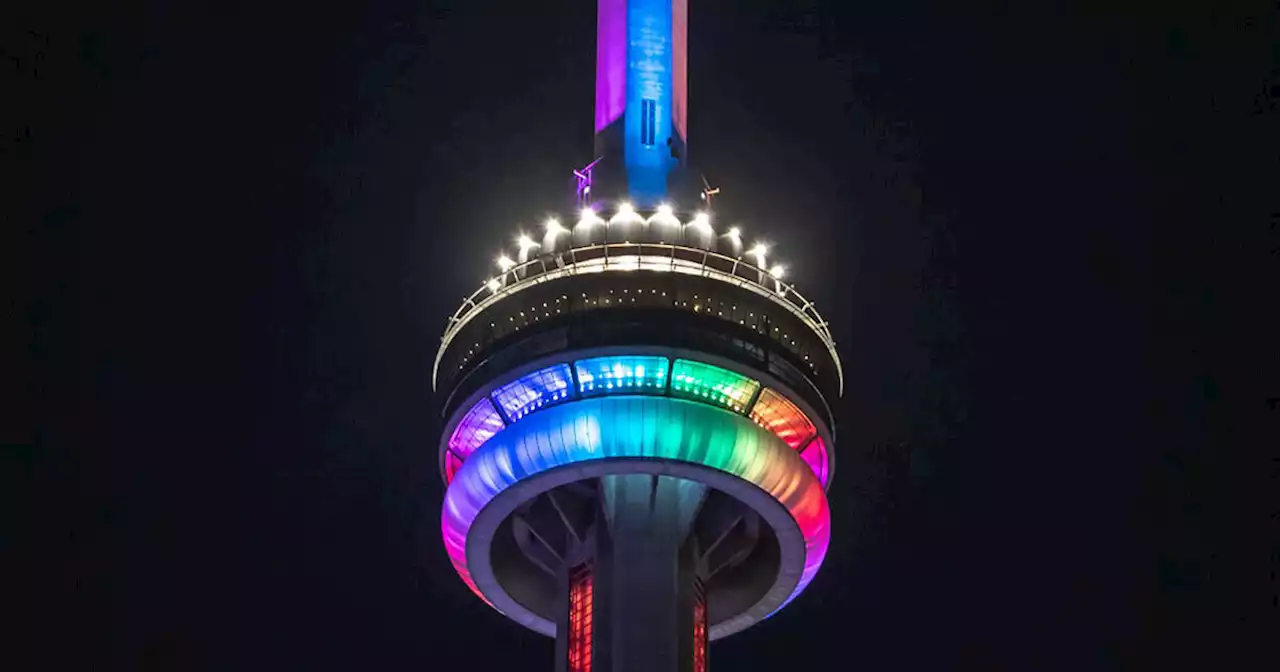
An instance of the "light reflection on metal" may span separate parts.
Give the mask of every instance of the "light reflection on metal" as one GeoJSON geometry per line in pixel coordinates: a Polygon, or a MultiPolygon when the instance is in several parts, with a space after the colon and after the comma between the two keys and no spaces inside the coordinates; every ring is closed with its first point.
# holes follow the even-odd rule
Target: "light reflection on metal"
{"type": "Polygon", "coordinates": [[[575,361],[575,366],[579,387],[579,392],[584,395],[610,394],[615,392],[640,393],[664,393],[667,383],[668,360],[664,357],[652,356],[606,356],[575,361]]]}

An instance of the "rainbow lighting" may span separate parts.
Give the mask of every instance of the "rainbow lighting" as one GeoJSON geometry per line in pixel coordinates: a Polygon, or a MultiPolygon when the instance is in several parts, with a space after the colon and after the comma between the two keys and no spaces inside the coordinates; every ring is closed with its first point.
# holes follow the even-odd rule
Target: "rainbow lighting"
{"type": "Polygon", "coordinates": [[[576,372],[580,393],[586,395],[608,394],[618,391],[659,393],[666,387],[667,381],[668,360],[662,357],[646,356],[619,357],[618,356],[592,358],[575,362],[576,372]]]}
{"type": "MultiPolygon", "coordinates": [[[[645,458],[683,463],[727,473],[763,491],[784,507],[803,538],[803,571],[794,586],[761,617],[766,618],[803,591],[820,568],[829,543],[830,513],[822,485],[803,459],[778,438],[760,430],[746,418],[706,404],[668,398],[623,395],[584,400],[549,408],[512,425],[473,453],[454,478],[447,492],[442,519],[443,537],[451,561],[461,577],[483,599],[492,604],[493,598],[476,585],[472,570],[476,549],[468,544],[470,531],[480,513],[505,491],[530,478],[575,465],[629,458],[645,458]]],[[[727,633],[712,628],[712,638],[727,633]]]]}
{"type": "Polygon", "coordinates": [[[827,555],[832,529],[827,492],[836,468],[834,403],[843,392],[844,374],[830,324],[791,280],[814,271],[802,261],[777,257],[771,242],[717,210],[723,190],[688,163],[688,0],[595,0],[596,43],[596,80],[593,150],[565,168],[566,185],[573,183],[571,210],[538,214],[539,228],[516,231],[446,323],[430,372],[440,403],[439,468],[445,484],[440,526],[446,553],[459,577],[484,603],[517,624],[556,639],[554,672],[707,672],[713,660],[709,642],[750,628],[791,603],[814,581],[827,555]]]}
{"type": "Polygon", "coordinates": [[[718,406],[738,412],[747,412],[751,419],[780,438],[810,465],[824,487],[827,481],[827,460],[825,443],[817,438],[815,425],[797,406],[775,389],[762,387],[759,381],[714,365],[678,358],[672,365],[667,357],[635,355],[615,355],[577,360],[571,364],[579,384],[575,394],[570,386],[570,364],[559,364],[537,370],[499,387],[490,397],[481,398],[462,417],[450,436],[446,458],[446,479],[451,482],[454,474],[474,451],[507,426],[497,408],[502,408],[512,422],[546,406],[575,397],[627,394],[663,394],[718,406]],[[668,387],[668,369],[675,370],[668,387]]]}

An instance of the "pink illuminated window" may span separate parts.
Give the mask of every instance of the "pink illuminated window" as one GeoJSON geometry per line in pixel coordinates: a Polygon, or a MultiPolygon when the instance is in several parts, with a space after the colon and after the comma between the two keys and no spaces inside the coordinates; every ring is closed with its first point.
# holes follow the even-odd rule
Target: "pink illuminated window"
{"type": "Polygon", "coordinates": [[[462,466],[463,460],[450,450],[447,450],[445,460],[446,483],[451,482],[458,469],[462,466]]]}
{"type": "Polygon", "coordinates": [[[816,438],[807,446],[801,454],[802,459],[807,463],[825,487],[828,479],[828,458],[827,449],[824,441],[820,438],[816,438]]]}
{"type": "Polygon", "coordinates": [[[759,425],[771,431],[794,449],[798,450],[816,434],[816,428],[806,415],[790,401],[772,389],[766,388],[760,395],[758,400],[751,410],[750,417],[759,425]]]}
{"type": "Polygon", "coordinates": [[[694,612],[693,616],[694,626],[693,644],[694,656],[694,663],[693,668],[694,672],[707,672],[707,616],[704,586],[700,580],[695,579],[694,596],[694,612]]]}
{"type": "Polygon", "coordinates": [[[593,611],[593,578],[590,565],[584,564],[572,570],[570,577],[570,606],[569,621],[568,666],[569,672],[590,672],[592,667],[593,611]]]}

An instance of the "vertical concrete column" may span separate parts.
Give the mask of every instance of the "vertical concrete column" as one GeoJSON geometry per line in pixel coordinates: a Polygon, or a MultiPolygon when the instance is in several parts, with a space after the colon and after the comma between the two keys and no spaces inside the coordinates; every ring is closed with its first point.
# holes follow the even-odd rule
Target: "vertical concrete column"
{"type": "Polygon", "coordinates": [[[693,668],[693,620],[695,553],[688,531],[707,490],[703,485],[670,477],[635,474],[601,478],[601,504],[608,528],[597,530],[595,602],[596,652],[593,672],[690,672],[693,668]]]}

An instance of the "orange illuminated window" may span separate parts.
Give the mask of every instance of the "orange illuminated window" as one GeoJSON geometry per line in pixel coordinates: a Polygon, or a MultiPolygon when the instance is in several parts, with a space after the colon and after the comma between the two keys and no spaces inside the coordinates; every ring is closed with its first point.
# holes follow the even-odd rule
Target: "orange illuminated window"
{"type": "Polygon", "coordinates": [[[570,577],[570,610],[569,619],[568,668],[570,672],[588,672],[592,669],[593,607],[593,578],[590,565],[584,564],[572,570],[570,577]]]}
{"type": "Polygon", "coordinates": [[[817,433],[815,427],[806,415],[794,404],[773,389],[765,388],[750,411],[750,417],[759,425],[771,431],[794,449],[799,450],[817,433]]]}

